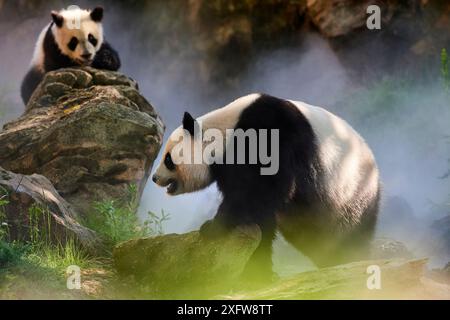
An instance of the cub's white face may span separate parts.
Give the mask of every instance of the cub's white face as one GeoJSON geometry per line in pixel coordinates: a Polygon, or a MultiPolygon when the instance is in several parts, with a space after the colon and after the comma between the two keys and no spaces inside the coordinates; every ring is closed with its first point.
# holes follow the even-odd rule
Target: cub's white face
{"type": "Polygon", "coordinates": [[[67,56],[80,65],[91,65],[96,53],[100,48],[103,42],[103,30],[101,22],[104,10],[98,7],[91,11],[78,9],[70,10],[63,10],[59,12],[52,12],[52,16],[54,24],[52,30],[56,43],[63,54],[67,56]]]}
{"type": "MultiPolygon", "coordinates": [[[[212,183],[212,179],[210,173],[208,165],[202,162],[197,164],[186,164],[181,162],[181,156],[177,150],[173,149],[179,143],[179,139],[183,133],[183,128],[179,127],[170,136],[163,153],[161,161],[152,179],[155,183],[162,187],[167,187],[167,193],[170,195],[175,195],[197,191],[206,187],[212,183]]],[[[191,143],[194,143],[192,135],[186,138],[191,139],[191,143]]]]}

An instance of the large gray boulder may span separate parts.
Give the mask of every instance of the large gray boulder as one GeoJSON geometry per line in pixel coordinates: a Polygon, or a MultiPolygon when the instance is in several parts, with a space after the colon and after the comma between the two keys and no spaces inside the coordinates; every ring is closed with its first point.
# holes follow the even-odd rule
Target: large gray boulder
{"type": "Polygon", "coordinates": [[[7,170],[27,175],[37,173],[48,178],[62,197],[70,203],[83,215],[88,214],[93,202],[111,198],[116,199],[123,199],[128,196],[130,185],[136,185],[138,192],[137,201],[147,181],[154,160],[161,146],[164,126],[151,104],[139,93],[136,82],[120,73],[98,70],[91,68],[71,68],[49,72],[35,91],[26,107],[26,111],[20,118],[5,125],[0,135],[0,165],[7,170]]]}

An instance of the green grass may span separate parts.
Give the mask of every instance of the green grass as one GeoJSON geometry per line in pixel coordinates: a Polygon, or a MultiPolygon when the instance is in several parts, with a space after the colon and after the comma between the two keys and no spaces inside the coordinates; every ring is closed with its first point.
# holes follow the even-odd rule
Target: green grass
{"type": "Polygon", "coordinates": [[[132,206],[126,205],[122,205],[118,202],[113,200],[97,202],[93,207],[93,211],[86,220],[85,225],[96,232],[104,240],[108,247],[112,249],[116,244],[130,239],[161,234],[163,233],[163,223],[169,219],[169,215],[163,211],[158,215],[152,212],[148,212],[148,216],[142,224],[137,217],[137,209],[132,206]]]}
{"type": "Polygon", "coordinates": [[[64,244],[53,245],[42,243],[36,243],[34,244],[14,241],[12,242],[0,241],[0,267],[10,267],[19,264],[28,264],[36,267],[49,268],[60,274],[64,273],[67,267],[71,265],[76,265],[82,268],[86,268],[95,266],[99,263],[98,260],[88,255],[83,249],[79,248],[73,240],[69,240],[64,244]]]}
{"type": "Polygon", "coordinates": [[[85,298],[89,297],[83,292],[78,290],[67,290],[66,277],[67,268],[72,265],[77,265],[83,270],[104,267],[97,260],[90,257],[77,247],[73,241],[69,241],[62,245],[32,244],[20,242],[15,242],[9,243],[4,241],[0,241],[0,282],[0,299],[72,299],[85,298]]]}
{"type": "Polygon", "coordinates": [[[42,244],[37,244],[31,247],[25,258],[31,263],[43,267],[54,269],[60,272],[64,272],[69,265],[76,265],[82,268],[87,268],[96,266],[99,262],[88,254],[76,244],[73,240],[69,239],[65,244],[54,245],[42,244]]]}
{"type": "Polygon", "coordinates": [[[9,229],[6,217],[5,208],[5,206],[9,204],[9,194],[8,190],[7,190],[1,186],[0,187],[0,241],[1,241],[8,237],[9,233],[9,229]]]}
{"type": "MultiPolygon", "coordinates": [[[[110,275],[100,285],[106,292],[106,296],[119,297],[123,295],[134,294],[135,288],[131,289],[126,286],[123,281],[117,282],[113,275],[110,258],[110,254],[115,244],[133,238],[161,234],[163,230],[163,223],[170,217],[164,212],[159,215],[150,212],[147,219],[142,223],[138,220],[135,197],[131,195],[128,202],[122,203],[114,200],[99,202],[94,205],[89,225],[106,243],[110,251],[101,257],[93,257],[80,248],[73,239],[68,239],[65,243],[55,244],[50,241],[51,224],[47,223],[50,217],[48,208],[37,205],[32,206],[28,211],[30,225],[28,242],[6,242],[6,236],[0,240],[0,299],[32,298],[61,299],[98,298],[97,294],[92,296],[85,291],[73,290],[68,290],[66,286],[66,273],[68,266],[77,265],[82,271],[97,270],[110,275]]],[[[82,275],[83,283],[91,283],[85,280],[87,275],[82,275]]],[[[3,205],[8,203],[4,200],[3,205]]]]}
{"type": "Polygon", "coordinates": [[[17,243],[10,243],[3,240],[0,240],[0,269],[11,265],[14,264],[20,260],[27,249],[25,246],[17,243]]]}
{"type": "Polygon", "coordinates": [[[78,246],[75,240],[70,238],[56,245],[51,236],[52,232],[51,213],[45,205],[33,204],[28,210],[28,241],[11,241],[5,212],[5,208],[9,203],[9,194],[6,189],[0,187],[0,298],[16,297],[17,292],[21,290],[30,293],[39,295],[40,290],[39,286],[49,290],[48,294],[52,298],[54,293],[60,292],[64,294],[68,292],[65,286],[65,274],[68,266],[75,265],[83,270],[94,269],[111,270],[109,254],[117,243],[138,237],[163,234],[163,223],[170,217],[163,210],[160,216],[149,211],[148,217],[142,224],[137,217],[137,190],[134,185],[129,187],[129,195],[126,201],[109,200],[95,203],[86,225],[98,233],[108,246],[110,250],[104,257],[93,257],[78,246]]]}
{"type": "Polygon", "coordinates": [[[30,242],[34,244],[39,243],[51,243],[51,215],[49,210],[47,207],[34,203],[28,210],[29,221],[28,230],[29,234],[30,242]]]}
{"type": "Polygon", "coordinates": [[[80,247],[76,243],[72,238],[65,239],[66,241],[56,244],[52,242],[51,235],[51,215],[49,209],[45,206],[34,203],[28,210],[28,236],[29,240],[25,242],[7,242],[9,235],[8,225],[3,207],[9,203],[7,193],[3,188],[0,192],[0,224],[2,226],[0,236],[1,249],[0,254],[0,265],[6,265],[17,262],[22,259],[33,265],[51,268],[61,271],[70,265],[75,264],[81,267],[91,264],[92,260],[86,252],[80,247]]]}
{"type": "Polygon", "coordinates": [[[113,200],[96,203],[93,208],[93,212],[89,216],[86,222],[87,226],[97,232],[110,247],[122,241],[132,238],[144,235],[142,228],[139,224],[138,219],[133,210],[132,210],[126,206],[122,206],[113,200]]]}
{"type": "Polygon", "coordinates": [[[9,195],[6,189],[0,187],[0,299],[32,298],[42,297],[47,298],[69,298],[74,294],[66,289],[66,268],[72,265],[76,265],[83,269],[96,268],[100,265],[99,260],[90,256],[70,238],[63,243],[54,244],[50,241],[51,229],[50,213],[47,207],[36,204],[32,205],[28,211],[29,218],[28,241],[11,241],[4,207],[9,204],[9,195]]]}

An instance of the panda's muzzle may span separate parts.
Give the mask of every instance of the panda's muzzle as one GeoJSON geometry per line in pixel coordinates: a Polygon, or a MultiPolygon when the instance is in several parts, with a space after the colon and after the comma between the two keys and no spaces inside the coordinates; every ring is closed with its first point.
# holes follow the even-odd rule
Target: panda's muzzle
{"type": "Polygon", "coordinates": [[[178,185],[177,181],[172,179],[171,180],[170,178],[169,183],[167,187],[167,193],[169,194],[173,194],[177,191],[178,185]]]}
{"type": "Polygon", "coordinates": [[[175,193],[178,187],[178,184],[176,180],[171,178],[165,181],[161,181],[163,180],[157,175],[155,173],[152,177],[152,181],[158,185],[162,187],[167,187],[167,192],[168,194],[172,194],[175,193]]]}

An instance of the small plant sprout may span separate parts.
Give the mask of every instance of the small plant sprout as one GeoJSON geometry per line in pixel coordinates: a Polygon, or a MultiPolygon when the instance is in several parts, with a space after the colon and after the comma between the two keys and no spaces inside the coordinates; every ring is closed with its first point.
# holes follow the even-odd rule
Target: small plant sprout
{"type": "Polygon", "coordinates": [[[162,208],[161,213],[161,215],[157,215],[156,213],[150,211],[147,213],[148,217],[144,222],[144,225],[147,230],[148,235],[161,235],[164,233],[163,226],[164,222],[170,220],[170,214],[165,212],[162,208]]]}
{"type": "Polygon", "coordinates": [[[158,215],[152,212],[149,212],[146,220],[141,223],[138,218],[137,209],[138,211],[138,189],[135,184],[131,184],[128,188],[126,201],[112,200],[107,200],[95,203],[93,206],[93,212],[87,218],[85,222],[88,227],[98,233],[108,245],[111,248],[119,243],[130,239],[163,234],[163,225],[165,221],[169,220],[169,215],[163,211],[158,215]]]}

